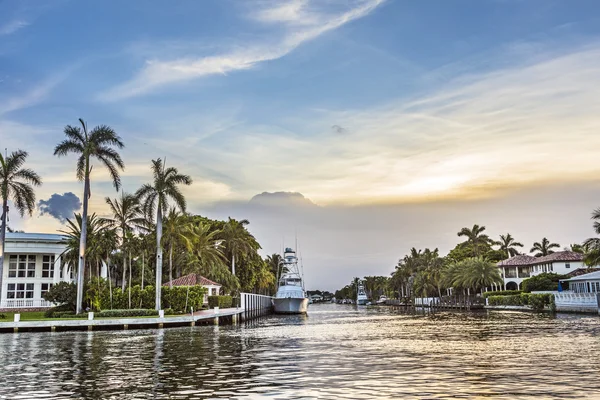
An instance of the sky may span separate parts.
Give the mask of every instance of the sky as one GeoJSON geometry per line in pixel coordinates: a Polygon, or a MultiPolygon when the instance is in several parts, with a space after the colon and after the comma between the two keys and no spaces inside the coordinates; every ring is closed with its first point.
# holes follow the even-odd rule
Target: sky
{"type": "MultiPolygon", "coordinates": [[[[185,191],[191,212],[215,218],[247,218],[266,255],[281,251],[282,244],[293,245],[297,235],[308,288],[333,290],[349,282],[353,276],[387,275],[410,248],[438,247],[444,254],[460,241],[456,234],[463,226],[484,225],[492,237],[509,232],[528,247],[545,236],[565,247],[593,235],[590,213],[600,205],[600,100],[600,6],[597,1],[519,0],[309,0],[97,1],[51,0],[47,2],[0,0],[0,149],[29,151],[28,165],[41,174],[45,184],[36,192],[40,205],[32,217],[21,219],[12,212],[10,226],[33,232],[56,232],[79,206],[83,187],[75,178],[75,157],[54,158],[52,149],[63,137],[63,128],[83,118],[90,126],[109,124],[125,141],[123,187],[131,193],[150,179],[150,160],[160,157],[195,180],[185,191]]],[[[93,172],[90,211],[105,215],[104,196],[116,196],[107,172],[98,166],[93,172]]]]}

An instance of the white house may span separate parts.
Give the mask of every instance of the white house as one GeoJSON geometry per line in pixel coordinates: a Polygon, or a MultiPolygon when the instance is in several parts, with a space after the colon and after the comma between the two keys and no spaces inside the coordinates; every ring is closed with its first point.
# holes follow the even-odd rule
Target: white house
{"type": "Polygon", "coordinates": [[[518,255],[498,263],[504,282],[503,287],[497,286],[492,287],[493,291],[502,290],[518,290],[522,288],[522,282],[528,278],[546,272],[561,274],[568,274],[580,268],[585,268],[582,254],[570,251],[561,251],[542,257],[535,257],[527,255],[518,255]]]}
{"type": "Polygon", "coordinates": [[[0,302],[0,309],[29,308],[40,308],[54,306],[43,299],[42,295],[46,292],[56,283],[63,281],[73,281],[72,271],[61,260],[61,255],[67,247],[63,242],[64,236],[56,234],[24,233],[7,233],[5,243],[5,256],[4,260],[2,286],[0,302]]]}
{"type": "Polygon", "coordinates": [[[222,285],[208,279],[201,275],[192,273],[187,275],[183,276],[166,283],[163,283],[163,286],[195,286],[199,285],[208,289],[207,293],[204,297],[204,304],[208,303],[208,296],[219,295],[222,285]]]}

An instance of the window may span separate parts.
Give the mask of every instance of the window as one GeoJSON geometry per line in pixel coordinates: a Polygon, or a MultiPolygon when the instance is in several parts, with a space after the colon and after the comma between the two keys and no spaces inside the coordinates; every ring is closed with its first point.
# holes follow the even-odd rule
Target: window
{"type": "Polygon", "coordinates": [[[35,278],[36,262],[36,255],[10,255],[9,262],[9,268],[8,277],[11,278],[22,277],[20,278],[26,277],[35,278]]]}
{"type": "Polygon", "coordinates": [[[570,263],[565,263],[565,268],[570,268],[570,263]]]}
{"type": "Polygon", "coordinates": [[[12,283],[7,285],[7,299],[24,299],[22,298],[32,299],[34,296],[34,283],[29,283],[25,284],[25,283],[12,283]]]}
{"type": "Polygon", "coordinates": [[[43,257],[42,270],[42,278],[53,278],[54,276],[54,270],[55,256],[53,255],[44,255],[43,257]]]}
{"type": "Polygon", "coordinates": [[[43,298],[43,295],[49,291],[52,288],[53,284],[47,283],[42,283],[41,286],[41,295],[43,298]]]}

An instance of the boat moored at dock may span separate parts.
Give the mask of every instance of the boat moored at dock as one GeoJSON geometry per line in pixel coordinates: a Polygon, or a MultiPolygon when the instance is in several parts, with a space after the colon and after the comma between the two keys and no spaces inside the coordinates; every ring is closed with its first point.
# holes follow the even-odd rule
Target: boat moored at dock
{"type": "Polygon", "coordinates": [[[281,266],[280,277],[278,280],[278,289],[276,294],[272,300],[274,312],[280,314],[303,314],[307,312],[309,301],[305,291],[303,281],[298,264],[298,259],[295,251],[290,248],[286,248],[284,252],[284,257],[281,266]]]}

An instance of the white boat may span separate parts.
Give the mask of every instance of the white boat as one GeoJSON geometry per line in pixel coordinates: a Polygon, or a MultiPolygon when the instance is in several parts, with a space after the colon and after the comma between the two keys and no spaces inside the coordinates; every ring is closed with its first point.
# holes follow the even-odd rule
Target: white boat
{"type": "Polygon", "coordinates": [[[357,295],[356,304],[359,305],[367,305],[368,301],[368,298],[364,289],[364,286],[362,282],[359,282],[357,291],[357,295]]]}
{"type": "Polygon", "coordinates": [[[385,304],[387,300],[387,297],[385,295],[381,295],[379,299],[376,303],[379,304],[385,304]]]}
{"type": "Polygon", "coordinates": [[[278,280],[278,289],[276,294],[272,299],[273,308],[275,313],[284,314],[303,314],[307,312],[309,300],[306,295],[302,277],[299,269],[297,256],[295,251],[290,248],[285,248],[283,260],[281,267],[280,276],[278,280]]]}

